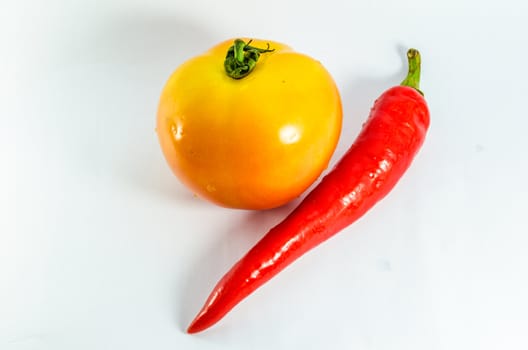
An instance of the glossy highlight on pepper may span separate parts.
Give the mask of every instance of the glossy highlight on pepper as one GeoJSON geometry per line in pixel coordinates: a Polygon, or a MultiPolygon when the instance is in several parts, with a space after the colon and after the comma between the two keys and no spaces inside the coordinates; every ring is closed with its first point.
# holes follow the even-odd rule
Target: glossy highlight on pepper
{"type": "Polygon", "coordinates": [[[306,197],[284,220],[274,227],[244,256],[232,267],[216,285],[203,307],[187,329],[190,334],[202,331],[213,325],[242,300],[273,277],[298,258],[356,221],[389,193],[408,168],[424,141],[430,122],[429,111],[425,100],[419,88],[420,66],[420,54],[416,49],[410,49],[407,54],[409,62],[409,73],[401,85],[393,87],[384,92],[375,102],[369,116],[358,137],[336,165],[306,197]]]}

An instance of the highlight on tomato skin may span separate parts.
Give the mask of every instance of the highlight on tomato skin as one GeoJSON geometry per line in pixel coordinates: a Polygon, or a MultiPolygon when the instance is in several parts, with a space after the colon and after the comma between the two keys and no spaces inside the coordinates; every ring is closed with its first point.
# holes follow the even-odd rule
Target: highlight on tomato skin
{"type": "Polygon", "coordinates": [[[269,209],[283,205],[300,196],[326,169],[337,145],[342,127],[342,107],[338,89],[332,77],[320,62],[279,42],[245,38],[224,41],[201,55],[191,58],[176,69],[163,88],[158,106],[156,131],[163,154],[171,170],[186,187],[199,197],[223,207],[243,209],[269,209]]]}

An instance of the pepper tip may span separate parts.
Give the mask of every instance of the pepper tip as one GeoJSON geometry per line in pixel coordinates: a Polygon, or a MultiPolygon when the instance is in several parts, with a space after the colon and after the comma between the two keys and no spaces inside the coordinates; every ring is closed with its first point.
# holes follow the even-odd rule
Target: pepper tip
{"type": "Polygon", "coordinates": [[[186,331],[189,334],[194,334],[202,331],[210,327],[211,325],[206,318],[203,317],[204,313],[200,312],[189,325],[186,331]]]}
{"type": "Polygon", "coordinates": [[[194,334],[200,332],[200,330],[201,330],[197,321],[199,320],[199,317],[196,317],[189,325],[186,331],[189,334],[194,334]]]}
{"type": "Polygon", "coordinates": [[[194,334],[200,331],[196,329],[192,326],[194,325],[192,324],[190,325],[189,326],[186,331],[186,333],[190,334],[194,334]]]}

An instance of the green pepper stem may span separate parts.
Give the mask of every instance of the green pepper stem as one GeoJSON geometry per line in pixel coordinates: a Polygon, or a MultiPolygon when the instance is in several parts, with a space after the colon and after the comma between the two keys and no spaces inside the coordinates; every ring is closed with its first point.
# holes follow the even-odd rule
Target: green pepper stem
{"type": "Polygon", "coordinates": [[[421,64],[421,57],[419,51],[412,48],[407,51],[408,65],[408,73],[406,77],[400,85],[409,87],[413,88],[423,95],[423,92],[419,89],[421,64]]]}
{"type": "Polygon", "coordinates": [[[274,51],[274,49],[270,49],[269,44],[266,49],[257,48],[257,47],[250,46],[251,40],[246,43],[240,39],[236,39],[233,45],[228,49],[224,63],[224,67],[227,75],[234,79],[240,79],[246,76],[254,69],[261,54],[274,51]]]}

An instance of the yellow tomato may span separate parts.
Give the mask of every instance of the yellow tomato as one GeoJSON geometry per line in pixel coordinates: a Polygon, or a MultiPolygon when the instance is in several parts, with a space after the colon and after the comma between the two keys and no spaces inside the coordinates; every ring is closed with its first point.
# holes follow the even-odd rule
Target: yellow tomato
{"type": "Polygon", "coordinates": [[[319,176],[327,166],[337,144],[341,129],[342,115],[340,96],[333,79],[321,63],[280,43],[258,40],[239,42],[238,49],[230,39],[218,45],[207,52],[184,63],[170,77],[161,95],[157,117],[157,132],[163,153],[175,175],[198,196],[225,207],[248,209],[266,209],[280,206],[301,195],[319,176]],[[226,55],[231,46],[230,55],[244,54],[246,59],[253,61],[254,68],[247,76],[235,79],[228,75],[224,66],[226,55]]]}

